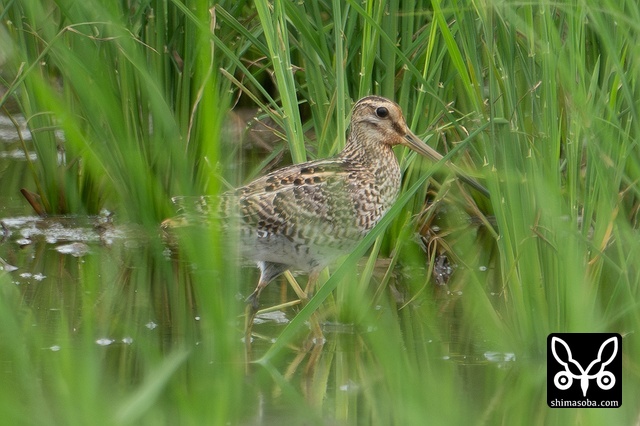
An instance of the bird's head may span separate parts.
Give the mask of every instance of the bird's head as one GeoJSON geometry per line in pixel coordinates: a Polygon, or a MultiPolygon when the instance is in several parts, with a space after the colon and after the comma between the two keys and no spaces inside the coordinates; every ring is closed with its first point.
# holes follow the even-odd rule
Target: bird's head
{"type": "Polygon", "coordinates": [[[436,151],[424,143],[409,129],[403,116],[400,106],[391,100],[377,96],[368,96],[359,100],[353,107],[351,121],[351,132],[357,133],[359,138],[364,138],[369,142],[379,143],[391,146],[403,145],[437,162],[443,157],[436,151]]]}
{"type": "MultiPolygon", "coordinates": [[[[357,135],[355,139],[370,146],[378,147],[403,145],[436,162],[442,161],[443,156],[420,139],[409,129],[403,116],[400,106],[391,100],[378,96],[367,96],[357,101],[352,110],[351,133],[357,135]]],[[[467,183],[489,198],[489,191],[452,164],[447,161],[446,165],[458,175],[460,179],[467,183]]]]}

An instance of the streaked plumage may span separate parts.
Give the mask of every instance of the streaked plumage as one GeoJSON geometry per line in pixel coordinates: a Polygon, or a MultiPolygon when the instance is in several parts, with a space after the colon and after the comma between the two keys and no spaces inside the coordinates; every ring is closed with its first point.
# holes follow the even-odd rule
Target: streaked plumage
{"type": "MultiPolygon", "coordinates": [[[[368,96],[358,101],[353,107],[349,134],[345,148],[337,157],[288,166],[270,173],[236,190],[222,195],[217,209],[231,222],[239,227],[240,245],[243,256],[256,262],[261,271],[259,284],[248,300],[256,311],[260,292],[269,282],[288,269],[303,271],[315,275],[341,255],[348,253],[380,220],[397,199],[401,184],[401,172],[392,148],[397,145],[404,145],[438,162],[443,157],[426,145],[408,129],[399,106],[390,100],[376,96],[368,96]]],[[[463,176],[465,180],[481,191],[486,192],[479,184],[463,176]]]]}

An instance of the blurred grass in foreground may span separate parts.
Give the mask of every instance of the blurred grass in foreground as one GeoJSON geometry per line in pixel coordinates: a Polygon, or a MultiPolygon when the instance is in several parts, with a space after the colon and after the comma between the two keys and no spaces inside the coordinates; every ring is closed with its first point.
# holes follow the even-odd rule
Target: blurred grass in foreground
{"type": "MultiPolygon", "coordinates": [[[[179,238],[179,262],[169,263],[158,240],[134,249],[102,251],[75,263],[48,253],[41,258],[59,271],[35,297],[0,274],[0,354],[7,385],[0,390],[1,409],[15,424],[129,424],[274,423],[286,418],[294,423],[437,424],[477,423],[482,424],[630,424],[638,420],[639,298],[640,275],[638,105],[640,9],[634,1],[543,3],[401,2],[221,2],[214,7],[198,1],[90,2],[6,1],[0,9],[6,37],[14,44],[2,75],[9,95],[16,95],[31,128],[38,157],[33,177],[48,213],[95,213],[105,206],[121,220],[141,223],[153,230],[170,212],[170,195],[219,192],[224,178],[240,183],[244,176],[230,176],[238,149],[225,142],[222,128],[232,104],[256,106],[277,125],[294,161],[334,154],[342,147],[351,102],[370,92],[393,98],[402,105],[410,127],[443,153],[459,147],[452,160],[484,179],[492,194],[491,200],[471,200],[425,162],[401,152],[406,195],[378,229],[341,265],[313,301],[260,353],[248,379],[244,379],[239,293],[252,287],[226,258],[231,249],[219,240],[216,228],[179,238]],[[618,332],[624,335],[624,407],[613,410],[552,410],[546,407],[545,346],[548,332],[618,332]],[[423,266],[426,257],[412,241],[413,230],[435,218],[444,232],[438,240],[458,266],[446,290],[435,290],[423,266]],[[302,356],[286,345],[303,345],[304,322],[324,298],[328,319],[353,324],[353,332],[331,335],[323,351],[302,356]],[[380,254],[414,272],[399,286],[406,298],[397,304],[386,281],[371,281],[373,261],[356,280],[353,265],[372,243],[371,259],[380,254]],[[443,186],[427,206],[424,179],[432,173],[443,186]],[[469,224],[470,216],[495,216],[495,231],[469,224]],[[95,343],[104,336],[132,337],[134,343],[100,346],[95,343]],[[489,363],[487,353],[515,355],[516,362],[489,363]],[[147,334],[150,317],[159,324],[160,333],[147,334]],[[64,130],[64,142],[56,136],[55,129],[64,130]]],[[[248,164],[247,174],[256,175],[258,166],[248,164]]]]}

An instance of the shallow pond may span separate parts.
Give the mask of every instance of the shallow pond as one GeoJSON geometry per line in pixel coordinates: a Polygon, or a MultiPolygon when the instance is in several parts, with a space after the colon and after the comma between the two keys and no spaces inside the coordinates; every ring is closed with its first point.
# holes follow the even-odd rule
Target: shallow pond
{"type": "MultiPolygon", "coordinates": [[[[285,307],[260,313],[255,320],[250,350],[244,337],[244,299],[257,283],[257,271],[250,265],[236,264],[205,229],[168,239],[160,229],[122,222],[107,210],[96,216],[37,217],[19,191],[34,186],[26,159],[38,160],[32,151],[25,155],[12,122],[0,120],[0,272],[3,300],[0,317],[13,325],[5,329],[5,350],[0,356],[2,381],[25,391],[36,385],[31,397],[46,409],[37,421],[53,416],[55,423],[68,419],[69,412],[60,413],[77,403],[78,421],[89,418],[93,409],[104,423],[153,423],[155,418],[167,423],[208,423],[212,419],[249,424],[407,424],[429,419],[440,425],[474,418],[480,423],[531,416],[545,417],[544,355],[528,348],[508,347],[511,340],[477,334],[485,327],[474,320],[472,293],[458,283],[450,286],[433,284],[424,254],[416,249],[418,260],[400,265],[383,258],[367,266],[366,258],[351,269],[338,287],[303,325],[287,331],[302,308],[284,277],[271,284],[260,299],[263,307],[290,303],[285,307]],[[315,321],[322,328],[322,339],[310,332],[315,321]],[[275,352],[272,348],[287,332],[286,343],[275,352]],[[369,268],[373,279],[361,283],[360,276],[369,268]],[[524,400],[508,395],[513,391],[525,396],[524,400]],[[504,400],[510,407],[499,407],[504,400]]],[[[500,305],[500,291],[496,291],[494,304],[500,305]]]]}

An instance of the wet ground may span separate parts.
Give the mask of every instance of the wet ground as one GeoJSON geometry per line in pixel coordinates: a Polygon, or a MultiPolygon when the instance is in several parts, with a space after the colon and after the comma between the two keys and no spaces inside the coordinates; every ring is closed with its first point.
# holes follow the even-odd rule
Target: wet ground
{"type": "MultiPolygon", "coordinates": [[[[123,223],[107,209],[94,216],[66,216],[44,217],[36,215],[32,206],[20,192],[20,188],[35,188],[28,162],[37,160],[37,154],[29,148],[31,136],[22,117],[16,114],[13,120],[0,116],[0,268],[20,293],[21,302],[33,310],[32,327],[51,331],[43,333],[42,349],[55,353],[75,345],[73,333],[86,323],[88,315],[94,316],[98,324],[93,338],[94,346],[109,349],[112,358],[122,360],[128,348],[155,336],[168,343],[175,341],[178,322],[193,331],[197,345],[201,315],[190,276],[208,266],[185,263],[181,258],[180,247],[167,240],[160,228],[150,229],[134,224],[123,223]],[[71,324],[71,337],[59,331],[66,320],[71,324]],[[182,307],[176,311],[176,298],[181,299],[182,307]],[[86,295],[93,301],[87,306],[86,295]]],[[[420,323],[420,336],[432,336],[413,344],[429,348],[430,357],[439,362],[465,365],[470,374],[484,375],[488,364],[499,370],[510,368],[516,361],[515,353],[496,350],[488,343],[481,347],[469,347],[459,335],[456,303],[463,295],[462,289],[447,287],[448,278],[458,267],[441,253],[435,259],[432,275],[435,283],[414,288],[404,282],[407,277],[426,276],[429,272],[427,265],[392,265],[392,261],[380,256],[373,268],[372,289],[386,281],[396,306],[406,308],[398,320],[408,330],[420,323]],[[427,295],[450,328],[445,337],[427,330],[424,319],[412,317],[410,306],[416,297],[427,295]]],[[[345,395],[360,395],[371,376],[357,368],[368,338],[378,333],[379,325],[373,320],[354,325],[358,313],[333,312],[337,305],[329,303],[319,320],[324,337],[323,346],[314,340],[309,327],[309,336],[293,341],[282,364],[282,374],[290,379],[296,376],[301,388],[315,382],[323,389],[330,388],[345,395]],[[326,369],[335,368],[331,361],[334,356],[348,358],[354,369],[350,374],[327,385],[326,369]]],[[[294,303],[282,308],[260,313],[255,320],[251,357],[258,357],[268,350],[302,307],[294,303]]],[[[242,313],[245,298],[255,287],[257,276],[254,266],[242,264],[239,272],[242,279],[236,299],[239,315],[229,320],[230,329],[239,343],[243,340],[244,317],[242,313]]],[[[270,285],[261,298],[262,306],[273,306],[295,300],[295,296],[284,279],[270,285]]],[[[277,394],[270,394],[270,414],[277,418],[292,409],[283,406],[277,394]]],[[[386,315],[389,307],[382,304],[373,306],[373,317],[386,315]]],[[[365,270],[366,258],[357,270],[365,270]]],[[[352,282],[358,282],[358,275],[353,275],[352,282]]],[[[123,374],[121,368],[113,374],[123,374]]]]}

